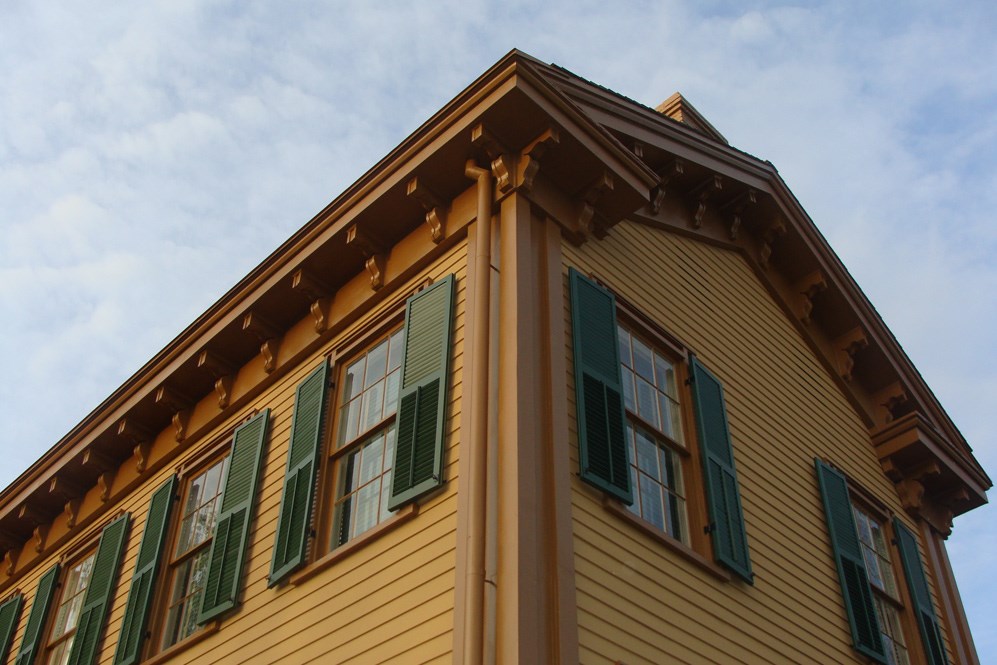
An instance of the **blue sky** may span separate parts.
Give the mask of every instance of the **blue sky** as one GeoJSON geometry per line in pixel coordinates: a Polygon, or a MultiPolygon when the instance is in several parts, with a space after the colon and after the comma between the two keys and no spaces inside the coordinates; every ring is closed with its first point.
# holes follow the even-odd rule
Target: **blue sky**
{"type": "MultiPolygon", "coordinates": [[[[486,3],[481,1],[280,3],[179,0],[102,4],[6,0],[0,7],[0,338],[7,352],[0,387],[3,453],[0,486],[6,486],[236,281],[461,89],[514,46],[652,106],[679,89],[735,146],[773,162],[887,322],[990,473],[997,476],[997,352],[997,64],[997,4],[912,2],[886,9],[863,3],[588,2],[486,3]]],[[[997,548],[997,511],[989,506],[958,518],[948,545],[983,662],[997,662],[997,582],[989,562],[997,548]]]]}

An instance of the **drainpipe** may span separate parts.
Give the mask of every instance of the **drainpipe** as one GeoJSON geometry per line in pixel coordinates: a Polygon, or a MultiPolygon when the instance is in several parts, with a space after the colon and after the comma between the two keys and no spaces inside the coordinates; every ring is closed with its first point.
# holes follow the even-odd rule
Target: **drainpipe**
{"type": "Polygon", "coordinates": [[[468,439],[468,448],[470,476],[462,486],[469,494],[469,521],[467,535],[468,561],[466,571],[464,625],[464,661],[470,665],[482,664],[485,627],[485,565],[486,539],[494,541],[494,534],[490,534],[486,517],[488,433],[489,342],[490,328],[492,180],[490,170],[480,167],[471,159],[465,164],[465,176],[477,181],[477,212],[473,331],[471,359],[473,382],[471,398],[470,435],[468,439]]]}

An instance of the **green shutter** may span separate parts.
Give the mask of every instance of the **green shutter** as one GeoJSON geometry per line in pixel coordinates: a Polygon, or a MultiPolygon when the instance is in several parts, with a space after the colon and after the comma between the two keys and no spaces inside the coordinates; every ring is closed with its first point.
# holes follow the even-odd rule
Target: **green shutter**
{"type": "Polygon", "coordinates": [[[177,480],[174,475],[153,493],[148,512],[129,593],[114,661],[115,665],[131,665],[139,660],[152,603],[155,578],[158,570],[170,515],[175,499],[177,480]]]}
{"type": "Polygon", "coordinates": [[[697,429],[701,450],[707,502],[711,522],[709,527],[713,545],[715,559],[749,583],[754,583],[732,446],[727,419],[723,388],[718,379],[701,364],[695,356],[691,356],[690,360],[697,429]]]}
{"type": "Polygon", "coordinates": [[[249,541],[249,534],[262,462],[264,445],[269,419],[269,408],[236,429],[233,438],[232,451],[225,479],[219,514],[212,542],[208,569],[200,611],[196,621],[202,624],[236,606],[241,583],[243,568],[249,541]]]}
{"type": "Polygon", "coordinates": [[[580,474],[582,479],[628,504],[633,503],[625,428],[625,417],[622,395],[615,296],[611,293],[572,268],[569,272],[575,381],[575,393],[579,447],[580,474]]]}
{"type": "Polygon", "coordinates": [[[828,530],[841,586],[844,604],[849,621],[854,645],[858,651],[880,663],[887,662],[870,587],[852,510],[846,479],[841,473],[817,459],[815,463],[826,515],[828,530]]]}
{"type": "Polygon", "coordinates": [[[910,592],[914,611],[916,615],[929,665],[948,665],[941,629],[935,611],[918,547],[918,541],[914,534],[894,516],[893,524],[897,539],[897,545],[910,592]]]}
{"type": "Polygon", "coordinates": [[[9,649],[19,620],[22,601],[22,597],[20,593],[16,594],[0,605],[0,663],[6,662],[9,649]]]}
{"type": "Polygon", "coordinates": [[[326,400],[326,392],[328,384],[328,363],[326,360],[297,386],[284,485],[269,578],[269,586],[274,586],[304,562],[310,525],[310,518],[326,400]]]}
{"type": "Polygon", "coordinates": [[[57,563],[42,575],[39,582],[15,664],[16,665],[32,665],[41,643],[47,615],[59,577],[60,565],[57,563]]]}
{"type": "Polygon", "coordinates": [[[68,665],[92,665],[96,660],[107,611],[112,600],[129,524],[129,514],[125,513],[104,528],[99,542],[89,583],[85,594],[80,616],[68,660],[68,665]]]}
{"type": "Polygon", "coordinates": [[[394,510],[443,484],[444,433],[450,358],[454,275],[449,275],[409,298],[406,306],[402,374],[397,422],[397,434],[389,509],[394,510]]]}

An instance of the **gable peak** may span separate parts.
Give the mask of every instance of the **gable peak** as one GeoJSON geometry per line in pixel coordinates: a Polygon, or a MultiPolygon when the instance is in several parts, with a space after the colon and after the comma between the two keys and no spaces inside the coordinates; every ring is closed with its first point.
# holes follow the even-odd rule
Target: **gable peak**
{"type": "Polygon", "coordinates": [[[679,92],[675,92],[654,109],[660,113],[697,130],[724,144],[730,145],[726,138],[679,92]]]}

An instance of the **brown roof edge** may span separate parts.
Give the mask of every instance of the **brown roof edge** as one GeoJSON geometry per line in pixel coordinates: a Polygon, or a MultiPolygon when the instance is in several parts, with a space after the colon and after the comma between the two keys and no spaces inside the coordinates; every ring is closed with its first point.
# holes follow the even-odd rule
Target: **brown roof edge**
{"type": "Polygon", "coordinates": [[[729,146],[729,141],[679,92],[675,92],[655,108],[655,110],[670,118],[688,125],[729,146]]]}

